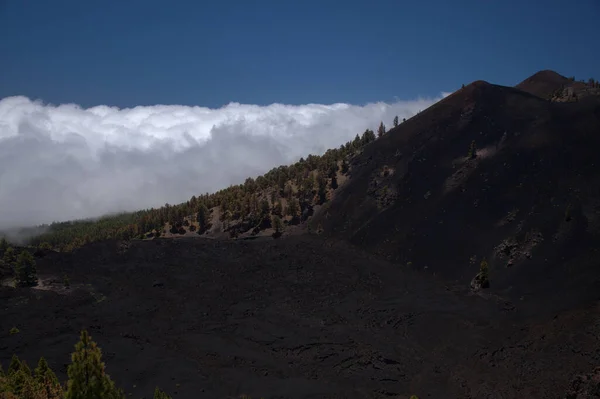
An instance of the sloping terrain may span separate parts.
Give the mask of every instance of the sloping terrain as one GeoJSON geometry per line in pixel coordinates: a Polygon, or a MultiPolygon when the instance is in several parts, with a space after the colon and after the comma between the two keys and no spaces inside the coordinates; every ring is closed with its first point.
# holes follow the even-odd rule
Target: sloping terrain
{"type": "Polygon", "coordinates": [[[359,246],[389,259],[467,286],[478,271],[480,260],[485,258],[489,261],[491,291],[511,301],[522,300],[530,305],[531,315],[547,314],[598,299],[600,290],[600,175],[597,152],[600,148],[600,97],[590,96],[577,102],[559,103],[551,102],[514,88],[498,86],[479,81],[462,89],[409,120],[365,148],[361,154],[352,160],[349,182],[339,189],[334,199],[316,214],[314,223],[322,223],[328,235],[345,238],[359,246]],[[468,158],[469,147],[474,140],[477,149],[475,159],[468,158]]]}
{"type": "Polygon", "coordinates": [[[37,261],[41,287],[33,289],[0,288],[0,361],[6,366],[13,352],[32,365],[43,354],[62,380],[79,330],[85,327],[103,350],[109,375],[133,397],[148,397],[157,385],[179,398],[224,398],[244,394],[268,398],[407,398],[413,393],[422,398],[561,398],[574,375],[588,372],[590,365],[600,361],[598,307],[559,313],[544,321],[521,322],[522,302],[509,303],[494,296],[473,294],[463,286],[454,286],[374,257],[346,244],[311,236],[297,236],[260,242],[189,239],[121,242],[110,241],[88,245],[71,253],[50,253],[37,261]],[[21,331],[16,335],[6,333],[14,325],[21,331]],[[65,274],[70,280],[69,290],[62,285],[65,274]]]}

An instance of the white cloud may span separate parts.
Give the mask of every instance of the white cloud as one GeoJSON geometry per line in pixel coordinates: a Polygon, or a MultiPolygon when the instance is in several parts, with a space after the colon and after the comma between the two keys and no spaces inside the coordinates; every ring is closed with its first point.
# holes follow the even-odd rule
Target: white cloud
{"type": "Polygon", "coordinates": [[[444,93],[438,98],[396,102],[392,104],[376,103],[359,106],[344,104],[323,105],[311,104],[297,106],[277,104],[262,106],[233,103],[218,109],[171,105],[142,106],[129,109],[101,106],[85,109],[73,104],[55,106],[32,101],[25,97],[10,97],[0,100],[0,228],[20,226],[98,216],[111,212],[135,210],[182,202],[194,195],[213,191],[244,181],[246,177],[259,175],[278,165],[289,164],[310,153],[319,155],[329,148],[338,147],[367,128],[375,130],[381,120],[389,127],[394,116],[408,118],[448,94],[444,93]]]}

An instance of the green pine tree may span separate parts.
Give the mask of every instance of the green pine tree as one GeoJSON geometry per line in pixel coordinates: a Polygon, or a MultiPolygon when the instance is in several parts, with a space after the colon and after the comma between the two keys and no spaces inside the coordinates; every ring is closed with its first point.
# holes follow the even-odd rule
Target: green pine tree
{"type": "Polygon", "coordinates": [[[35,377],[35,381],[38,385],[38,389],[44,391],[46,396],[45,397],[49,399],[61,399],[63,395],[62,387],[57,378],[55,374],[51,369],[48,364],[45,358],[41,357],[35,370],[34,369],[35,377]]]}
{"type": "Polygon", "coordinates": [[[7,384],[7,390],[12,393],[18,397],[29,397],[24,395],[24,391],[32,377],[30,368],[27,366],[26,362],[22,361],[15,355],[13,355],[10,363],[7,375],[8,379],[7,384]]]}
{"type": "Polygon", "coordinates": [[[203,203],[199,206],[198,212],[197,219],[200,225],[199,232],[203,232],[208,229],[208,225],[210,221],[210,212],[207,206],[203,203]]]}
{"type": "Polygon", "coordinates": [[[281,218],[275,215],[275,216],[272,217],[272,223],[276,233],[280,233],[281,232],[283,228],[283,224],[281,218]]]}
{"type": "Polygon", "coordinates": [[[69,377],[65,399],[124,399],[125,396],[122,391],[116,388],[114,383],[105,372],[105,366],[101,358],[102,357],[101,350],[88,334],[86,330],[82,330],[80,340],[75,346],[75,351],[72,355],[72,363],[68,367],[67,373],[69,377]]]}
{"type": "Polygon", "coordinates": [[[473,159],[476,158],[477,154],[476,155],[477,150],[475,140],[473,140],[470,145],[469,149],[468,156],[469,159],[473,159]]]}
{"type": "Polygon", "coordinates": [[[163,391],[157,387],[156,386],[154,393],[153,399],[172,399],[170,396],[163,391]]]}
{"type": "Polygon", "coordinates": [[[21,369],[21,362],[19,358],[14,354],[13,355],[7,371],[7,375],[9,376],[17,372],[21,369]]]}
{"type": "Polygon", "coordinates": [[[15,273],[16,275],[15,280],[17,285],[22,286],[36,286],[38,282],[37,275],[36,266],[35,261],[33,257],[30,253],[26,251],[22,251],[19,256],[16,262],[15,267],[15,273]]]}
{"type": "Polygon", "coordinates": [[[17,254],[14,248],[13,248],[9,246],[4,252],[3,260],[5,264],[10,265],[8,266],[13,266],[17,259],[17,254]]]}
{"type": "Polygon", "coordinates": [[[395,116],[393,122],[393,126],[396,127],[398,126],[399,122],[398,116],[395,116]]]}
{"type": "Polygon", "coordinates": [[[342,174],[346,174],[349,170],[349,166],[346,160],[347,159],[343,159],[341,167],[341,170],[342,174]]]}
{"type": "Polygon", "coordinates": [[[378,128],[377,135],[378,133],[378,137],[382,137],[386,132],[386,130],[385,125],[381,122],[378,128]]]}
{"type": "Polygon", "coordinates": [[[297,199],[293,197],[293,199],[289,201],[287,208],[287,214],[293,218],[297,216],[299,211],[299,203],[297,199]]]}

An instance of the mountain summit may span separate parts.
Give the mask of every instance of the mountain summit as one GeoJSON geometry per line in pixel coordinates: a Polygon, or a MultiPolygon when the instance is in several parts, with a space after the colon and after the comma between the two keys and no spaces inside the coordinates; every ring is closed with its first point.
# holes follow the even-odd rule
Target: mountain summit
{"type": "Polygon", "coordinates": [[[513,88],[475,81],[393,129],[352,159],[347,182],[315,216],[315,223],[321,223],[329,236],[344,238],[367,250],[413,268],[467,285],[478,272],[480,261],[485,258],[489,265],[489,279],[492,290],[514,300],[534,293],[535,300],[547,303],[543,313],[596,297],[600,279],[595,255],[600,243],[600,169],[597,156],[600,145],[600,96],[588,96],[573,102],[555,102],[541,97],[570,81],[553,71],[540,71],[513,88]]]}

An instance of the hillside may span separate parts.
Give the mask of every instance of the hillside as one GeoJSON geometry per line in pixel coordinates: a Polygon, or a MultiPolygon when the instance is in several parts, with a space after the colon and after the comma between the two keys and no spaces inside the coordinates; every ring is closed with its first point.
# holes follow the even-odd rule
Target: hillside
{"type": "Polygon", "coordinates": [[[364,149],[351,163],[348,183],[340,189],[334,199],[317,213],[313,222],[322,224],[327,235],[347,239],[370,252],[382,255],[393,261],[467,285],[479,270],[479,261],[484,258],[489,262],[489,279],[494,292],[516,301],[523,297],[543,301],[561,291],[561,301],[548,305],[546,312],[596,298],[600,283],[597,253],[600,242],[600,172],[597,155],[600,144],[600,96],[590,96],[575,102],[562,103],[550,102],[521,90],[478,81],[467,86],[404,123],[364,149]],[[477,149],[474,157],[468,157],[472,142],[477,149]]]}
{"type": "MultiPolygon", "coordinates": [[[[256,178],[247,178],[243,184],[231,186],[215,193],[196,196],[185,202],[177,205],[166,204],[162,207],[102,217],[98,219],[60,222],[49,225],[26,228],[13,232],[12,236],[29,237],[27,243],[35,246],[46,245],[63,252],[69,252],[88,243],[109,239],[146,239],[158,237],[200,236],[208,238],[239,238],[278,235],[284,232],[292,234],[303,229],[299,225],[306,221],[319,206],[331,199],[339,185],[344,184],[348,171],[348,160],[378,138],[372,130],[368,129],[336,149],[330,149],[322,155],[310,155],[289,166],[279,166],[256,178]]],[[[382,122],[378,130],[378,137],[384,133],[385,127],[382,122]]]]}
{"type": "Polygon", "coordinates": [[[410,398],[528,398],[596,398],[600,352],[599,294],[600,290],[600,171],[597,154],[600,147],[600,100],[596,81],[578,82],[544,70],[513,88],[475,81],[392,129],[368,130],[337,149],[271,170],[267,174],[212,194],[199,195],[182,204],[89,220],[53,224],[30,242],[36,246],[13,249],[0,240],[0,331],[0,363],[7,365],[13,352],[32,365],[42,354],[64,382],[68,357],[81,328],[88,329],[103,350],[110,376],[131,395],[147,398],[157,385],[178,398],[221,398],[243,395],[270,398],[410,398]],[[14,286],[12,274],[29,276],[32,259],[26,252],[34,255],[38,281],[34,287],[14,286]]]}

